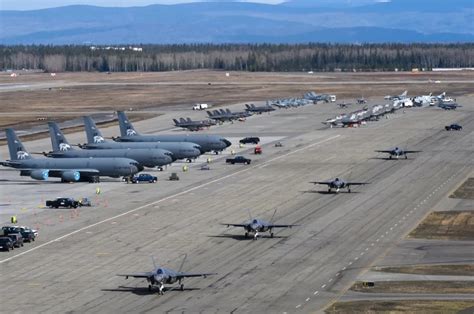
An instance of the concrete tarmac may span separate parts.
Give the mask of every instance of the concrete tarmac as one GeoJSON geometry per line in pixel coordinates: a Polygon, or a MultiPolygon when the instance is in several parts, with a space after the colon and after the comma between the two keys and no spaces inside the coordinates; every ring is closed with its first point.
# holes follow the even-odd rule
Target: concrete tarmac
{"type": "MultiPolygon", "coordinates": [[[[14,171],[1,169],[0,219],[5,225],[12,214],[17,214],[21,224],[39,227],[40,236],[36,242],[0,255],[2,312],[206,312],[272,313],[315,312],[341,297],[359,274],[378,261],[472,170],[473,150],[474,108],[466,97],[462,107],[455,111],[445,111],[435,108],[413,108],[354,129],[326,128],[320,122],[340,111],[335,104],[320,104],[251,117],[246,122],[222,125],[204,132],[226,135],[234,144],[232,149],[253,159],[251,166],[227,165],[223,161],[231,151],[213,157],[210,171],[198,170],[208,156],[200,157],[185,174],[180,171],[182,164],[177,163],[162,173],[158,172],[159,183],[135,185],[122,183],[119,179],[107,179],[99,184],[62,184],[55,182],[37,182],[14,171]],[[170,268],[179,268],[183,254],[189,254],[183,271],[219,273],[209,278],[184,280],[185,291],[167,290],[163,296],[148,291],[146,280],[118,278],[117,273],[149,271],[153,266],[150,255],[161,265],[170,268]],[[276,223],[300,224],[302,226],[277,231],[273,239],[265,235],[256,241],[243,238],[244,230],[227,228],[219,223],[240,223],[248,218],[247,208],[254,217],[269,218],[277,208],[276,223]],[[38,208],[45,200],[56,196],[91,197],[96,206],[75,210],[38,208]],[[371,184],[353,189],[352,193],[327,194],[325,187],[313,186],[310,181],[331,179],[337,176],[348,180],[367,181],[371,184]],[[396,146],[424,151],[401,160],[389,160],[373,151],[396,146]],[[256,156],[250,153],[253,146],[239,147],[235,144],[243,136],[260,136],[263,140],[263,155],[256,156]],[[462,132],[446,132],[443,126],[458,121],[464,128],[462,132]],[[165,179],[173,171],[180,173],[181,181],[170,182],[165,179]],[[273,147],[275,141],[283,141],[283,148],[273,147]],[[97,186],[101,187],[101,195],[94,195],[97,186]]],[[[137,129],[146,133],[157,129],[159,122],[170,117],[160,117],[136,123],[137,129]]],[[[26,143],[30,152],[50,147],[49,138],[26,143]]],[[[83,141],[84,134],[71,134],[70,142],[83,141]]],[[[117,135],[117,128],[104,129],[106,136],[117,135]]],[[[7,156],[3,146],[2,157],[7,156]]]]}

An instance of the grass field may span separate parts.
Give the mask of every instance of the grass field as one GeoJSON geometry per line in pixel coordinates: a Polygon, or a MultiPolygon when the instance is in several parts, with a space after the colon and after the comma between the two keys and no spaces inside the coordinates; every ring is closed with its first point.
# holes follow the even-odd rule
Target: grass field
{"type": "Polygon", "coordinates": [[[474,276],[474,264],[464,264],[460,265],[416,265],[404,266],[382,267],[376,267],[375,271],[380,271],[394,273],[416,274],[425,275],[440,275],[463,276],[474,276]]]}
{"type": "Polygon", "coordinates": [[[440,211],[430,213],[414,230],[410,232],[409,237],[414,238],[434,239],[457,240],[474,240],[474,211],[440,211]]]}
{"type": "Polygon", "coordinates": [[[474,200],[474,178],[468,178],[450,197],[452,198],[469,199],[474,200]]]}
{"type": "Polygon", "coordinates": [[[411,294],[415,293],[432,294],[441,294],[445,293],[458,294],[474,294],[474,281],[436,281],[377,281],[373,287],[366,286],[363,282],[357,282],[350,288],[352,291],[372,293],[402,293],[411,294]]]}

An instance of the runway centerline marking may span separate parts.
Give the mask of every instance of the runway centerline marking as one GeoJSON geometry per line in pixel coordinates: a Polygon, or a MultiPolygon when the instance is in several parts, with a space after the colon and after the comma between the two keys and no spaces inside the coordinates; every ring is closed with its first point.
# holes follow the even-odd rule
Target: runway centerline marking
{"type": "Polygon", "coordinates": [[[135,208],[125,212],[78,229],[66,234],[25,251],[18,254],[2,260],[0,260],[0,264],[4,263],[37,250],[48,245],[89,229],[102,224],[122,217],[162,202],[181,196],[212,184],[254,169],[261,166],[305,150],[320,144],[322,144],[340,137],[342,135],[336,135],[308,145],[282,155],[270,159],[258,165],[247,167],[246,168],[224,176],[185,190],[135,208]]]}

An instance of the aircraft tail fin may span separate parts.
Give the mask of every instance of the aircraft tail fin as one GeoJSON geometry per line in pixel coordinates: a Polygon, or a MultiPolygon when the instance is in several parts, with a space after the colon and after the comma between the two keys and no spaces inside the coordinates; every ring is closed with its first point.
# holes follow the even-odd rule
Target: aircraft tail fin
{"type": "Polygon", "coordinates": [[[231,114],[232,113],[230,109],[228,107],[225,112],[231,114]]]}
{"type": "Polygon", "coordinates": [[[247,104],[245,104],[245,106],[247,109],[251,109],[251,107],[247,104]]]}
{"type": "Polygon", "coordinates": [[[53,152],[63,151],[67,151],[72,150],[71,146],[68,142],[63,133],[56,122],[48,122],[48,126],[49,132],[51,139],[52,148],[53,152]]]}
{"type": "Polygon", "coordinates": [[[187,122],[192,122],[191,118],[188,117],[187,120],[187,122]]]}
{"type": "Polygon", "coordinates": [[[32,156],[29,154],[24,146],[17,136],[13,128],[7,128],[5,131],[7,139],[10,156],[11,161],[12,160],[21,160],[32,159],[32,156]]]}
{"type": "Polygon", "coordinates": [[[105,142],[105,141],[101,132],[97,127],[93,119],[89,116],[85,116],[83,117],[87,139],[88,144],[101,143],[105,142]]]}
{"type": "Polygon", "coordinates": [[[177,119],[173,119],[173,120],[176,126],[177,124],[178,126],[179,122],[177,119]]]}
{"type": "Polygon", "coordinates": [[[406,97],[408,92],[406,89],[401,95],[401,96],[406,97]]]}
{"type": "Polygon", "coordinates": [[[139,134],[135,129],[132,124],[129,120],[126,115],[123,111],[117,111],[121,136],[124,137],[134,136],[139,134]]]}
{"type": "Polygon", "coordinates": [[[178,270],[178,272],[182,272],[182,270],[186,261],[187,257],[187,254],[184,254],[184,256],[180,266],[178,270]]]}
{"type": "Polygon", "coordinates": [[[212,117],[213,115],[210,111],[206,111],[209,117],[212,117]]]}

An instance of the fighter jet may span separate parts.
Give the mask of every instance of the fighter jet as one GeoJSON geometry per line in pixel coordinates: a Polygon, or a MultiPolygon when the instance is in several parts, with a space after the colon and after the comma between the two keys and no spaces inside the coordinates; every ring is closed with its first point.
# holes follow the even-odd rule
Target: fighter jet
{"type": "Polygon", "coordinates": [[[0,162],[0,165],[14,168],[20,170],[20,176],[29,176],[34,179],[39,180],[46,180],[50,177],[60,177],[62,182],[75,182],[79,181],[98,182],[100,176],[118,177],[123,176],[131,176],[143,169],[137,161],[127,158],[81,158],[53,159],[49,158],[43,159],[33,158],[27,151],[11,127],[5,130],[10,154],[10,160],[0,162]]]}
{"type": "Polygon", "coordinates": [[[43,154],[48,157],[59,158],[90,158],[119,157],[129,158],[134,160],[144,167],[161,167],[170,164],[176,160],[171,152],[166,150],[155,148],[127,149],[88,150],[79,149],[75,149],[71,146],[58,126],[55,122],[48,122],[49,132],[50,134],[53,151],[43,154]]]}
{"type": "Polygon", "coordinates": [[[393,159],[391,158],[394,157],[397,159],[399,159],[399,157],[404,156],[406,160],[408,158],[407,154],[412,153],[418,153],[423,151],[409,150],[404,150],[398,147],[395,147],[395,148],[388,150],[376,150],[375,152],[383,153],[387,153],[390,154],[389,157],[389,159],[393,159]]]}
{"type": "Polygon", "coordinates": [[[361,185],[370,184],[366,182],[348,182],[343,180],[339,178],[335,178],[335,179],[328,181],[321,181],[309,182],[315,184],[327,185],[328,187],[328,193],[331,193],[332,189],[336,189],[335,190],[338,194],[341,189],[347,188],[348,192],[351,193],[350,185],[361,185]]]}
{"type": "Polygon", "coordinates": [[[439,108],[446,110],[455,110],[460,107],[463,107],[454,102],[448,102],[441,100],[438,105],[439,108]]]}
{"type": "Polygon", "coordinates": [[[275,224],[272,222],[274,217],[276,213],[276,209],[270,221],[261,220],[261,219],[254,218],[249,214],[250,220],[244,222],[240,224],[225,223],[221,223],[221,225],[225,225],[228,227],[232,226],[233,227],[241,227],[245,229],[245,238],[249,237],[249,233],[253,233],[253,239],[256,240],[261,232],[270,232],[270,237],[274,237],[273,230],[275,228],[291,228],[299,225],[291,224],[275,224]]]}
{"type": "Polygon", "coordinates": [[[201,155],[201,148],[198,144],[190,142],[114,142],[106,141],[100,131],[91,117],[83,116],[88,143],[80,145],[81,148],[88,149],[161,149],[169,151],[172,153],[174,158],[179,159],[186,159],[190,161],[201,155]]]}
{"type": "Polygon", "coordinates": [[[163,295],[164,293],[165,284],[172,284],[178,282],[180,286],[180,290],[183,291],[184,289],[184,285],[182,282],[184,278],[193,277],[205,277],[213,275],[217,275],[217,273],[192,273],[182,272],[183,267],[186,259],[186,254],[178,271],[176,271],[158,266],[156,264],[154,258],[152,258],[154,270],[147,272],[135,273],[121,274],[117,274],[117,276],[121,276],[127,279],[130,277],[138,278],[142,278],[146,279],[149,284],[148,289],[150,292],[154,286],[158,286],[158,291],[160,295],[163,295]]]}
{"type": "Polygon", "coordinates": [[[185,118],[180,118],[179,121],[177,119],[173,119],[174,122],[176,127],[180,127],[186,129],[190,131],[198,131],[211,126],[216,125],[216,122],[212,120],[204,120],[194,121],[189,118],[183,119],[185,118]]]}
{"type": "Polygon", "coordinates": [[[415,105],[423,107],[424,106],[428,106],[434,103],[434,102],[437,98],[436,96],[432,96],[432,93],[428,94],[430,95],[422,95],[414,97],[412,101],[415,105]]]}
{"type": "Polygon", "coordinates": [[[233,144],[228,140],[218,135],[198,134],[172,135],[142,135],[137,132],[130,121],[128,119],[123,111],[118,111],[118,116],[121,135],[119,138],[115,138],[115,141],[122,142],[190,142],[198,144],[201,148],[201,153],[214,151],[217,154],[233,144]]]}
{"type": "Polygon", "coordinates": [[[303,95],[303,98],[309,100],[314,101],[312,102],[316,103],[320,101],[323,101],[327,103],[336,101],[336,97],[335,95],[323,94],[317,94],[314,92],[308,92],[303,95]]]}
{"type": "Polygon", "coordinates": [[[245,111],[253,113],[261,114],[267,112],[275,111],[276,109],[269,105],[260,106],[256,106],[253,104],[245,104],[246,108],[245,111]]]}

